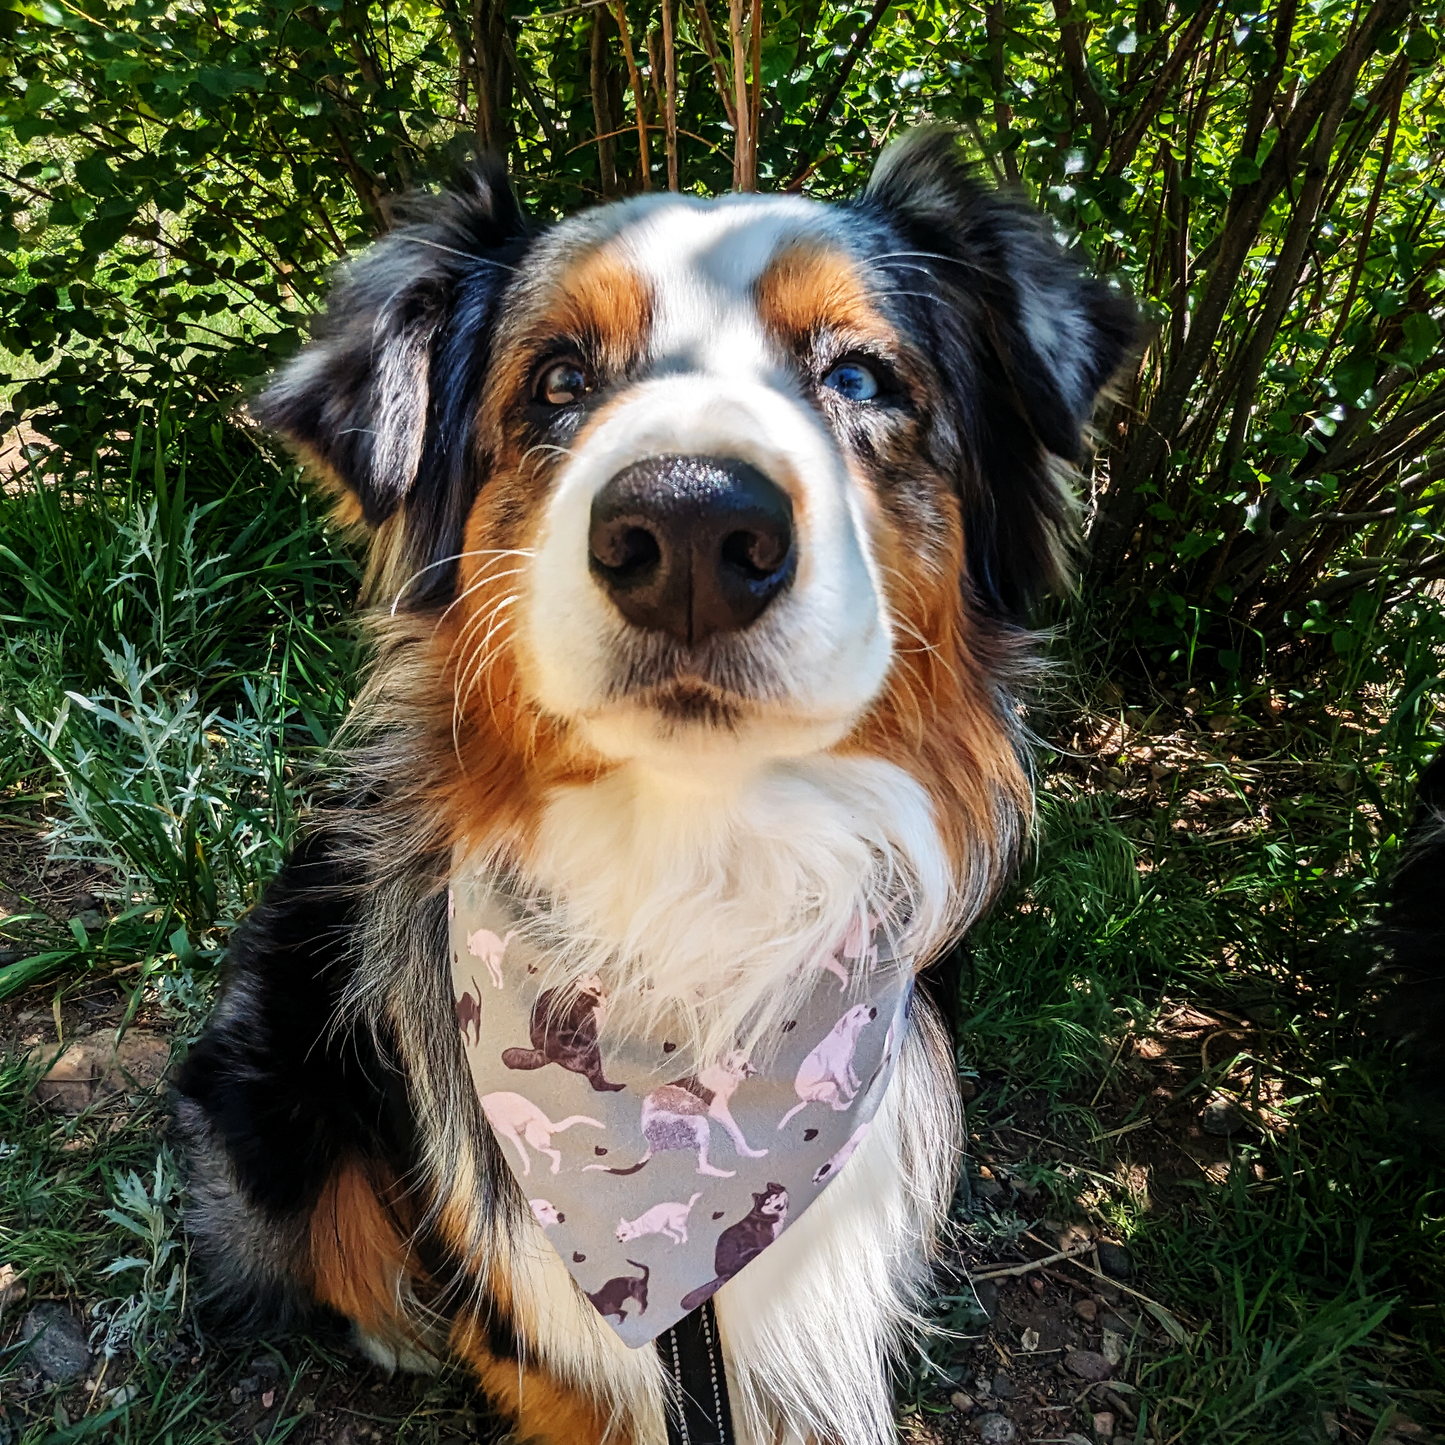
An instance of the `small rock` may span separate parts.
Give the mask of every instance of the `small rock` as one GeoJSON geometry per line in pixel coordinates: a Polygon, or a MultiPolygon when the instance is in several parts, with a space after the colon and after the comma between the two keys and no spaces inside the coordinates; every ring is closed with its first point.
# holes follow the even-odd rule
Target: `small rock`
{"type": "Polygon", "coordinates": [[[1064,1364],[1070,1372],[1080,1378],[1090,1382],[1099,1382],[1111,1377],[1113,1370],[1108,1360],[1100,1353],[1094,1351],[1070,1349],[1066,1352],[1064,1364]]]}
{"type": "Polygon", "coordinates": [[[978,1085],[976,1080],[964,1077],[958,1080],[959,1093],[964,1102],[971,1102],[978,1096],[978,1085]]]}
{"type": "Polygon", "coordinates": [[[1007,1374],[999,1372],[992,1379],[992,1393],[995,1398],[1002,1400],[1011,1400],[1017,1396],[1017,1389],[1013,1382],[1007,1374]]]}
{"type": "Polygon", "coordinates": [[[89,1363],[90,1353],[85,1337],[76,1321],[61,1303],[47,1302],[34,1306],[26,1317],[21,1332],[22,1342],[33,1342],[25,1357],[25,1363],[56,1383],[69,1382],[83,1373],[89,1363]]]}
{"type": "Polygon", "coordinates": [[[1126,1352],[1124,1335],[1112,1330],[1104,1329],[1101,1352],[1110,1365],[1116,1367],[1123,1361],[1126,1352]]]}
{"type": "Polygon", "coordinates": [[[140,1391],[139,1386],[135,1384],[124,1384],[103,1392],[102,1401],[107,1408],[116,1408],[127,1404],[139,1397],[140,1391]]]}
{"type": "Polygon", "coordinates": [[[1101,1441],[1110,1441],[1114,1438],[1115,1426],[1115,1417],[1112,1412],[1096,1412],[1092,1418],[1093,1429],[1097,1439],[1101,1441]]]}
{"type": "Polygon", "coordinates": [[[989,1398],[992,1393],[992,1383],[988,1378],[980,1377],[974,1383],[974,1391],[981,1400],[989,1398]]]}
{"type": "Polygon", "coordinates": [[[986,1445],[1011,1445],[1017,1438],[1017,1428],[1006,1416],[994,1412],[981,1417],[977,1422],[977,1427],[981,1441],[986,1445]]]}
{"type": "Polygon", "coordinates": [[[1072,1432],[1062,1438],[1060,1445],[1094,1445],[1084,1436],[1076,1432],[1072,1432]]]}
{"type": "Polygon", "coordinates": [[[950,1402],[954,1409],[962,1413],[968,1413],[976,1407],[974,1399],[967,1393],[961,1390],[956,1390],[950,1396],[950,1402]]]}
{"type": "Polygon", "coordinates": [[[252,1374],[261,1376],[278,1377],[282,1374],[281,1363],[272,1355],[258,1355],[248,1364],[248,1371],[252,1374]]]}
{"type": "Polygon", "coordinates": [[[1218,1137],[1228,1137],[1233,1135],[1245,1126],[1246,1121],[1235,1103],[1231,1100],[1222,1097],[1213,1099],[1205,1106],[1200,1115],[1200,1124],[1205,1133],[1218,1137]]]}
{"type": "Polygon", "coordinates": [[[274,1404],[276,1391],[273,1389],[264,1392],[261,1397],[261,1401],[263,1408],[269,1410],[274,1404]]]}
{"type": "Polygon", "coordinates": [[[11,1263],[0,1264],[0,1315],[11,1305],[23,1300],[26,1294],[26,1285],[11,1263]]]}
{"type": "Polygon", "coordinates": [[[1022,1333],[1020,1339],[1021,1348],[1026,1352],[1032,1353],[1039,1348],[1040,1340],[1040,1332],[1036,1329],[1031,1327],[1025,1329],[1022,1333]]]}
{"type": "Polygon", "coordinates": [[[1075,1302],[1073,1306],[1074,1313],[1081,1319],[1090,1324],[1094,1323],[1098,1314],[1098,1303],[1091,1298],[1084,1298],[1075,1302]]]}
{"type": "Polygon", "coordinates": [[[1104,1273],[1115,1279],[1126,1280],[1133,1276],[1134,1268],[1130,1252],[1122,1246],[1108,1243],[1100,1243],[1097,1248],[1100,1267],[1104,1273]]]}

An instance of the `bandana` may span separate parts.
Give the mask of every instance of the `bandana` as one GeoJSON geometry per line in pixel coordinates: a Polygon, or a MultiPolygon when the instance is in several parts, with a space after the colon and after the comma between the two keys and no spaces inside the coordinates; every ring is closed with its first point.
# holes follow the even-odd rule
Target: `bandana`
{"type": "Polygon", "coordinates": [[[495,875],[456,868],[448,902],[456,1019],[482,1109],[539,1225],[597,1311],[631,1348],[645,1345],[701,1305],[781,1235],[840,1173],[865,1136],[890,1082],[908,1020],[913,985],[910,961],[893,956],[887,925],[856,926],[812,968],[817,982],[801,1007],[752,1048],[687,1067],[674,1039],[608,1034],[606,993],[594,977],[571,991],[548,987],[547,915],[534,905],[521,903],[495,875]]]}

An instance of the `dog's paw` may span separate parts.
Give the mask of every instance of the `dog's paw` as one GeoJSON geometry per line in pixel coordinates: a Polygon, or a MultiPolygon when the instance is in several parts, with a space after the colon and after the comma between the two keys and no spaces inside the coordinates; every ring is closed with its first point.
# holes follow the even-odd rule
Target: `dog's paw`
{"type": "Polygon", "coordinates": [[[353,1323],[352,1338],[354,1346],[371,1361],[390,1374],[400,1370],[412,1373],[435,1374],[440,1370],[442,1361],[430,1352],[419,1342],[402,1340],[370,1334],[353,1323]]]}

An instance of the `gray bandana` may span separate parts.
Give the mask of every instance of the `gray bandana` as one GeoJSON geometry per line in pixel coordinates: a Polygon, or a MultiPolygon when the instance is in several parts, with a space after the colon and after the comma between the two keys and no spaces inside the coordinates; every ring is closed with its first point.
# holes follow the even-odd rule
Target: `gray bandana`
{"type": "Polygon", "coordinates": [[[913,978],[909,961],[894,957],[883,926],[853,929],[817,967],[817,985],[799,1009],[754,1050],[760,1069],[740,1049],[691,1070],[666,1036],[608,1038],[606,996],[594,978],[566,994],[547,988],[546,917],[521,905],[492,874],[458,867],[448,901],[456,1018],[483,1110],[542,1230],[595,1307],[631,1348],[646,1344],[708,1299],[782,1233],[839,1173],[865,1135],[888,1086],[908,1023],[913,978]]]}

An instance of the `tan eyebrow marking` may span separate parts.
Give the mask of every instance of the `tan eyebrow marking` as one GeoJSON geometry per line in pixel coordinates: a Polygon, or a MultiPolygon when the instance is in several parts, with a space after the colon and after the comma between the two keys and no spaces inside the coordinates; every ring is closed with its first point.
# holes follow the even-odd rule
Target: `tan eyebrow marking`
{"type": "Polygon", "coordinates": [[[821,329],[829,329],[859,342],[873,341],[892,349],[898,340],[895,330],[875,306],[853,258],[832,247],[814,242],[792,244],[775,256],[756,283],[756,303],[760,319],[769,330],[790,348],[809,339],[821,329]]]}

